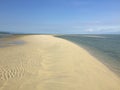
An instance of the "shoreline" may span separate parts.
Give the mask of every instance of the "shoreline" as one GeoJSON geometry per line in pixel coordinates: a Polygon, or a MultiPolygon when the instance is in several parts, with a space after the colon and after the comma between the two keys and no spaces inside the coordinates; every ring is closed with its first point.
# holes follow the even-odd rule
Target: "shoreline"
{"type": "MultiPolygon", "coordinates": [[[[65,35],[65,39],[63,34],[63,37],[58,35],[59,36],[54,36],[60,38],[61,38],[69,41],[79,46],[80,47],[84,48],[85,50],[89,52],[89,54],[96,58],[97,59],[106,66],[119,77],[120,77],[120,73],[119,68],[119,66],[120,68],[119,63],[115,58],[111,57],[108,55],[103,51],[102,51],[95,47],[90,45],[90,46],[84,43],[78,42],[80,41],[75,41],[75,39],[69,38],[72,36],[70,36],[66,38],[66,37],[65,35]]],[[[106,38],[108,37],[96,36],[91,36],[87,35],[89,36],[85,35],[82,37],[93,37],[97,38],[95,37],[100,38],[106,38]]],[[[79,39],[81,39],[80,37],[79,39]]]]}
{"type": "Polygon", "coordinates": [[[21,45],[17,45],[12,47],[0,48],[0,53],[1,57],[0,64],[0,70],[2,70],[2,76],[0,80],[0,90],[11,90],[9,89],[15,90],[19,89],[20,90],[27,90],[25,89],[34,90],[57,90],[55,89],[62,90],[74,90],[72,89],[80,90],[78,89],[85,90],[116,90],[120,89],[120,79],[103,64],[98,60],[94,57],[90,55],[88,51],[81,47],[67,40],[59,38],[54,37],[54,35],[33,35],[25,36],[18,38],[18,40],[22,40],[26,42],[25,44],[21,45]]]}

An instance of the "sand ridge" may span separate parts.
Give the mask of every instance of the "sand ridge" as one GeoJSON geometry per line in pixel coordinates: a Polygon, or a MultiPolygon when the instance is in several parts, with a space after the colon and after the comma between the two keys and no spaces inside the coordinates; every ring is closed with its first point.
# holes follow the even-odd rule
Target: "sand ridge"
{"type": "Polygon", "coordinates": [[[51,35],[25,35],[25,36],[18,38],[18,40],[22,40],[26,42],[26,44],[21,45],[12,47],[0,48],[0,90],[28,90],[26,89],[33,90],[120,90],[120,81],[119,77],[118,77],[105,66],[95,58],[88,53],[87,51],[80,47],[66,40],[54,37],[51,35]]]}

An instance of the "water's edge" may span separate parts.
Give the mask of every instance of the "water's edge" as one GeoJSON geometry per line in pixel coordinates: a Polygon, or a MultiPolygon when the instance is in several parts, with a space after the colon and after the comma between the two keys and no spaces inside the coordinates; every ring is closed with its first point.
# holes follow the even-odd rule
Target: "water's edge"
{"type": "MultiPolygon", "coordinates": [[[[96,58],[105,65],[113,72],[118,76],[120,77],[120,60],[119,62],[120,58],[118,57],[115,58],[111,56],[106,54],[107,53],[93,46],[90,46],[90,45],[77,40],[75,39],[82,39],[85,37],[80,38],[82,37],[77,37],[76,35],[72,36],[74,35],[57,35],[54,37],[56,37],[68,40],[74,43],[88,51],[90,54],[96,58]]],[[[91,43],[95,43],[97,42],[93,42],[91,43]]],[[[86,40],[85,42],[87,42],[86,40]]],[[[90,42],[89,40],[88,42],[90,42]]]]}
{"type": "MultiPolygon", "coordinates": [[[[120,46],[118,45],[120,45],[119,37],[120,39],[120,35],[118,36],[114,36],[114,35],[112,36],[115,40],[111,41],[111,39],[109,42],[109,39],[112,37],[108,35],[107,34],[108,39],[107,39],[105,35],[97,35],[99,36],[95,35],[52,35],[58,38],[60,38],[68,40],[87,50],[90,54],[99,60],[105,65],[112,71],[117,75],[120,77],[120,46]],[[110,44],[113,43],[113,44],[111,47],[110,44]],[[116,43],[116,41],[118,41],[119,42],[116,43]],[[113,50],[114,52],[111,51],[113,50]],[[102,48],[101,46],[102,44],[102,48]],[[112,48],[114,49],[111,49],[112,48]]],[[[22,35],[11,35],[7,34],[9,35],[2,35],[0,38],[0,48],[3,48],[16,45],[21,45],[25,44],[25,42],[14,38],[18,38],[22,35]],[[7,40],[7,38],[9,39],[12,37],[14,37],[10,40],[7,40]],[[6,40],[3,40],[1,39],[5,39],[6,37],[6,40]]]]}

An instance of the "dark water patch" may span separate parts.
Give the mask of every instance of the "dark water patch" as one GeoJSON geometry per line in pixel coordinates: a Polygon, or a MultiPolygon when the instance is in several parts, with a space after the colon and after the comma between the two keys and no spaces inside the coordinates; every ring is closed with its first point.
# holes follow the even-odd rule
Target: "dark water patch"
{"type": "Polygon", "coordinates": [[[18,41],[14,41],[8,42],[8,44],[15,45],[21,45],[25,43],[24,41],[20,40],[18,41]]]}
{"type": "Polygon", "coordinates": [[[14,40],[20,36],[18,36],[7,34],[0,34],[0,48],[3,48],[16,45],[21,45],[25,44],[25,41],[19,40],[14,40]]]}
{"type": "Polygon", "coordinates": [[[17,45],[21,45],[25,44],[25,42],[21,40],[16,40],[18,41],[6,41],[8,42],[4,41],[0,41],[0,48],[2,48],[12,46],[17,45]]]}

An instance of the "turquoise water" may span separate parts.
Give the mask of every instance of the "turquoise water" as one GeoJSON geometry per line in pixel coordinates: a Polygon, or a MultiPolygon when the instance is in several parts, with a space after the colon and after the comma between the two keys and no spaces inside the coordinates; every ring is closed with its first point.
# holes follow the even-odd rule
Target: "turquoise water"
{"type": "Polygon", "coordinates": [[[89,53],[97,58],[111,70],[115,72],[116,74],[120,76],[120,35],[59,35],[56,37],[60,37],[61,38],[66,39],[75,43],[78,45],[82,46],[84,48],[89,52],[91,52],[89,53]]]}

